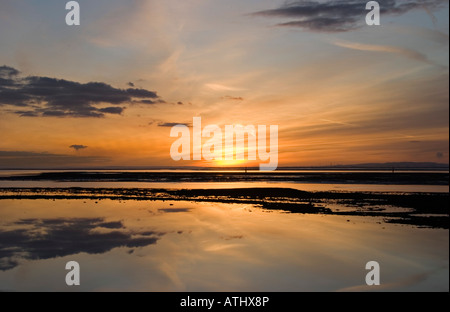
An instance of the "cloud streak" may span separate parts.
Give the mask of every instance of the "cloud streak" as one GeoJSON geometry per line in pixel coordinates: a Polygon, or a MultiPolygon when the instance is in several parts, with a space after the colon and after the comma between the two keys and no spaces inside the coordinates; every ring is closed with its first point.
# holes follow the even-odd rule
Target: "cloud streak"
{"type": "Polygon", "coordinates": [[[181,123],[169,122],[166,122],[162,123],[158,123],[158,127],[172,127],[180,125],[189,127],[193,126],[189,123],[181,123]]]}
{"type": "Polygon", "coordinates": [[[244,99],[245,98],[232,96],[226,95],[228,96],[224,96],[220,99],[228,100],[237,101],[243,101],[244,99]]]}
{"type": "Polygon", "coordinates": [[[413,50],[399,47],[382,45],[372,45],[340,40],[333,43],[337,46],[355,50],[363,51],[380,52],[397,54],[417,61],[426,63],[433,64],[425,55],[413,50]]]}
{"type": "Polygon", "coordinates": [[[107,157],[93,156],[78,156],[58,154],[23,151],[0,151],[0,168],[15,168],[19,169],[30,168],[61,168],[76,167],[90,165],[94,166],[103,165],[109,162],[111,160],[107,157]]]}
{"type": "Polygon", "coordinates": [[[82,145],[71,145],[69,148],[76,150],[76,151],[88,148],[88,146],[82,145]]]}
{"type": "MultiPolygon", "coordinates": [[[[353,0],[341,0],[315,1],[295,0],[275,9],[261,11],[251,14],[255,16],[288,18],[293,20],[287,22],[279,23],[276,26],[291,27],[298,27],[307,30],[317,32],[343,32],[353,30],[362,27],[367,13],[366,6],[367,1],[353,0]]],[[[377,0],[380,5],[381,14],[392,15],[400,15],[415,9],[425,9],[428,15],[441,4],[445,2],[444,0],[377,0]]]]}
{"type": "Polygon", "coordinates": [[[212,83],[205,84],[206,87],[214,91],[241,91],[242,89],[231,86],[229,86],[222,84],[213,83],[212,83]]]}
{"type": "Polygon", "coordinates": [[[120,115],[129,104],[136,103],[150,105],[164,102],[155,92],[143,89],[130,88],[126,89],[119,89],[102,82],[96,82],[82,83],[61,79],[37,76],[21,77],[19,71],[11,67],[5,66],[0,66],[0,107],[8,106],[12,106],[18,109],[12,112],[23,117],[92,117],[99,118],[108,115],[120,115]]]}

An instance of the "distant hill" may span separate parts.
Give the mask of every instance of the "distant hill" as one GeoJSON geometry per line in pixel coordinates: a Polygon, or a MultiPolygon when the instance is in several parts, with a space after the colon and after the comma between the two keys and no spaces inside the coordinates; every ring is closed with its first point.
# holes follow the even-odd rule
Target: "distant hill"
{"type": "Polygon", "coordinates": [[[430,162],[389,162],[387,163],[367,163],[347,165],[341,165],[333,166],[333,168],[362,168],[366,169],[370,168],[377,169],[393,169],[391,168],[400,169],[449,169],[449,164],[438,163],[430,162]]]}

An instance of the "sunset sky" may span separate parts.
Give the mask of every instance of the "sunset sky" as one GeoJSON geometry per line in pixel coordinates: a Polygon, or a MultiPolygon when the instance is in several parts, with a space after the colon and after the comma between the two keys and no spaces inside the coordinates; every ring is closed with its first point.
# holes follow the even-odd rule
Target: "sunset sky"
{"type": "Polygon", "coordinates": [[[344,0],[338,1],[324,0],[294,1],[276,0],[80,0],[81,26],[65,25],[65,0],[0,0],[0,168],[39,168],[133,166],[211,166],[225,163],[198,161],[172,161],[169,148],[176,139],[169,136],[173,124],[192,124],[193,117],[201,116],[203,125],[275,125],[279,125],[279,166],[313,166],[381,162],[449,162],[449,3],[442,0],[381,0],[381,26],[366,26],[366,1],[344,0]]]}

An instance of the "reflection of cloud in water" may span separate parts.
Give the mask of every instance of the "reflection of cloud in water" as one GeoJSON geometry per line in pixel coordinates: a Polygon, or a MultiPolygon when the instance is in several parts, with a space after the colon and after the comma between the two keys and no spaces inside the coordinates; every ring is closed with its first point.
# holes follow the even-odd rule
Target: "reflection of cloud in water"
{"type": "Polygon", "coordinates": [[[0,270],[5,271],[16,267],[20,258],[35,260],[36,259],[47,259],[66,256],[76,254],[83,252],[91,254],[95,254],[104,253],[116,247],[127,247],[131,248],[142,247],[155,244],[163,233],[148,231],[122,231],[125,227],[121,221],[110,222],[106,222],[101,218],[80,218],[68,219],[62,218],[60,219],[23,219],[12,224],[16,228],[12,230],[4,230],[0,231],[0,270]]]}
{"type": "Polygon", "coordinates": [[[160,212],[167,213],[175,213],[186,212],[190,212],[191,210],[191,208],[162,208],[157,210],[160,212]]]}
{"type": "Polygon", "coordinates": [[[239,247],[241,247],[246,246],[243,244],[215,244],[205,248],[205,251],[212,252],[222,251],[239,247]]]}
{"type": "Polygon", "coordinates": [[[222,236],[221,238],[228,241],[229,240],[238,239],[242,239],[243,237],[243,235],[232,235],[224,237],[222,236]]]}
{"type": "Polygon", "coordinates": [[[403,288],[417,284],[424,281],[430,277],[430,275],[436,272],[436,270],[432,270],[434,271],[430,271],[413,275],[397,281],[379,285],[377,286],[359,285],[345,288],[337,290],[339,292],[353,292],[372,291],[376,290],[381,291],[403,288]]]}

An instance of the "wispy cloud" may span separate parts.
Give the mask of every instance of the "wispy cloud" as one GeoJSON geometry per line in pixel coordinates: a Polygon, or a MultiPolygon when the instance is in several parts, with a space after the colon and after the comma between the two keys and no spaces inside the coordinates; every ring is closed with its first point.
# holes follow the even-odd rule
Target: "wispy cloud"
{"type": "Polygon", "coordinates": [[[232,96],[226,95],[228,96],[224,96],[220,99],[228,100],[239,101],[243,101],[244,99],[245,98],[232,96]]]}
{"type": "Polygon", "coordinates": [[[207,83],[209,84],[205,84],[206,87],[215,91],[238,91],[242,90],[242,89],[234,87],[221,84],[211,83],[207,83]]]}
{"type": "Polygon", "coordinates": [[[435,64],[429,60],[427,56],[414,50],[400,47],[383,45],[379,45],[365,44],[360,43],[338,40],[333,43],[337,46],[355,50],[376,52],[391,53],[397,54],[414,60],[431,64],[435,64]]]}
{"type": "Polygon", "coordinates": [[[354,126],[353,124],[340,121],[325,119],[321,119],[319,120],[324,121],[331,124],[336,124],[350,126],[354,126]]]}

